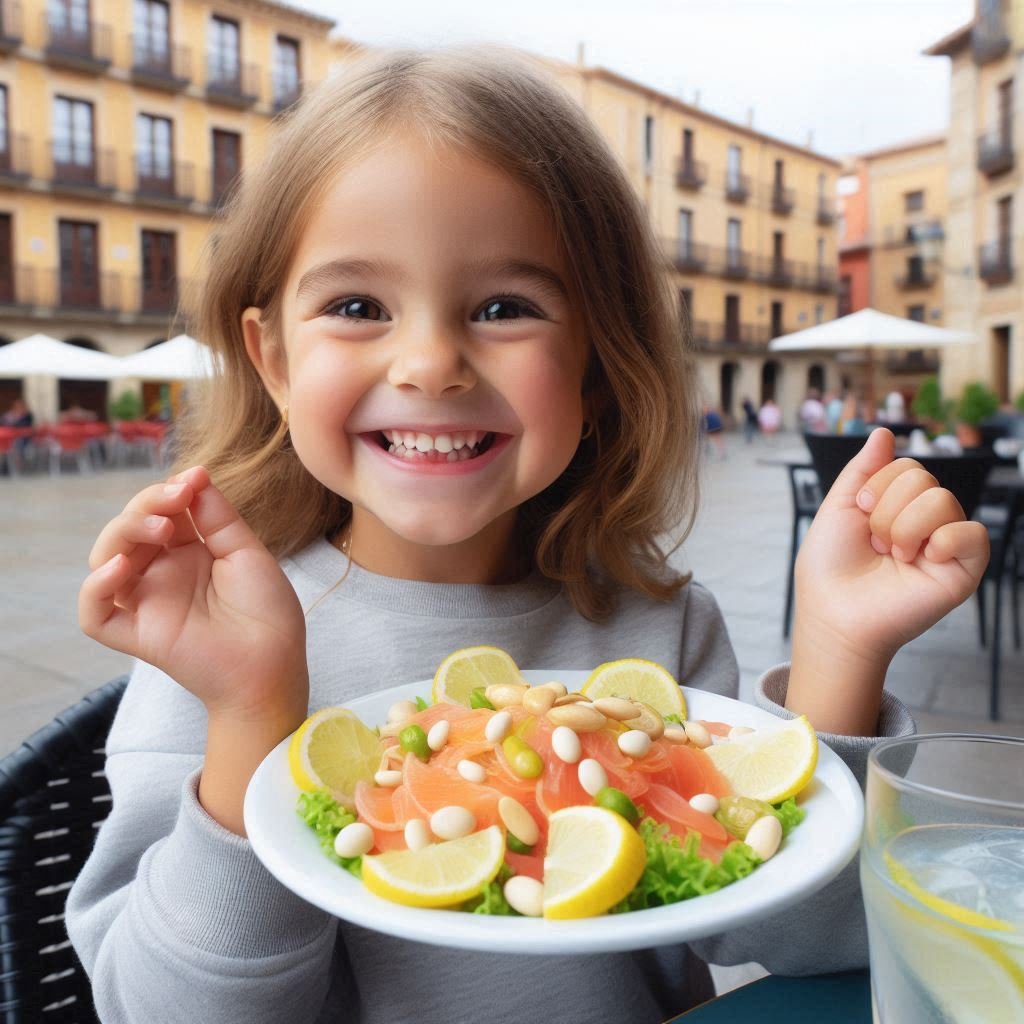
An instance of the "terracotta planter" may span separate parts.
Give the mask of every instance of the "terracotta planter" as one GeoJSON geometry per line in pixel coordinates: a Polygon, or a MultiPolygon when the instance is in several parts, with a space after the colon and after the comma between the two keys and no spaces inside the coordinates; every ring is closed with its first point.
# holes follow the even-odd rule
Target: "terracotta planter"
{"type": "Polygon", "coordinates": [[[962,447],[966,448],[980,447],[982,439],[980,428],[976,426],[964,423],[957,423],[956,428],[956,436],[962,447]]]}

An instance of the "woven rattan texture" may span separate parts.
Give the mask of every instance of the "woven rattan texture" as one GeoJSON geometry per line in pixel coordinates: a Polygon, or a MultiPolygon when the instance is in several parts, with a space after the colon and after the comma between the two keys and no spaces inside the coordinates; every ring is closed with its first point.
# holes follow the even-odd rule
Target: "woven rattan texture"
{"type": "Polygon", "coordinates": [[[4,1024],[97,1024],[88,979],[67,938],[63,909],[70,888],[93,846],[97,828],[109,812],[110,794],[104,770],[104,742],[128,678],[124,676],[105,685],[59,715],[0,762],[0,1021],[4,1024]]]}

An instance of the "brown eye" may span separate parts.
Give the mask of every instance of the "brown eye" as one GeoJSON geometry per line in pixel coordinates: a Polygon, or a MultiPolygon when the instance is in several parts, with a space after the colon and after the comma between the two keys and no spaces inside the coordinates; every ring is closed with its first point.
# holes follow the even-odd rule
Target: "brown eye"
{"type": "Polygon", "coordinates": [[[327,312],[332,315],[358,320],[382,321],[388,319],[379,304],[369,299],[352,297],[342,300],[328,308],[327,312]]]}
{"type": "Polygon", "coordinates": [[[533,307],[521,300],[510,297],[503,298],[499,297],[491,300],[482,307],[479,315],[482,320],[490,322],[515,319],[525,316],[539,316],[533,307]]]}

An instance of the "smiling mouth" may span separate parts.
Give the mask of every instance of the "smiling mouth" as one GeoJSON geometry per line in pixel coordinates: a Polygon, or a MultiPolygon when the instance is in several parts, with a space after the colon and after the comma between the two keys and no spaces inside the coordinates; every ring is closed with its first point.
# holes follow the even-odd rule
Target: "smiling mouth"
{"type": "Polygon", "coordinates": [[[485,453],[493,444],[497,436],[495,432],[469,431],[432,435],[414,431],[386,430],[377,432],[375,436],[379,446],[393,456],[411,461],[441,463],[451,463],[471,460],[485,453]]]}

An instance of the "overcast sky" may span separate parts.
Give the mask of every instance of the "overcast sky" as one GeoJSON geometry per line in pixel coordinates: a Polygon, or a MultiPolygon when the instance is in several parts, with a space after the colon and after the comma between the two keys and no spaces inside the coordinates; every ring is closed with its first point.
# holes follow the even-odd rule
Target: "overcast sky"
{"type": "Polygon", "coordinates": [[[574,60],[578,42],[585,42],[587,64],[604,66],[692,103],[699,91],[699,104],[715,114],[744,123],[752,106],[755,128],[798,144],[810,144],[820,152],[840,157],[944,130],[948,105],[949,59],[921,57],[921,50],[970,19],[974,0],[578,0],[359,0],[292,0],[337,20],[336,32],[370,45],[436,45],[449,42],[494,40],[566,60],[574,60]]]}

